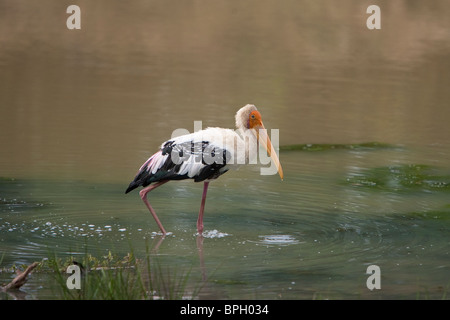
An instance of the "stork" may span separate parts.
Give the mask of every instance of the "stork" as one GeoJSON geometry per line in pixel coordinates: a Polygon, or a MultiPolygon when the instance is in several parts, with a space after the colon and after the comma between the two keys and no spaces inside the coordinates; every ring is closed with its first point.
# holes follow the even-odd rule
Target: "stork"
{"type": "Polygon", "coordinates": [[[206,198],[209,182],[216,179],[230,169],[236,169],[244,164],[254,163],[258,153],[259,144],[263,146],[273,162],[279,175],[283,180],[283,171],[276,152],[268,136],[262,121],[261,114],[254,105],[248,104],[237,111],[235,118],[237,130],[213,127],[173,138],[162,143],[160,149],[147,160],[140,168],[134,179],[124,193],[128,193],[139,186],[145,187],[139,192],[141,198],[154,218],[163,235],[166,235],[166,231],[147,198],[149,192],[171,180],[177,180],[192,179],[196,182],[204,182],[203,192],[197,224],[197,230],[200,236],[204,229],[203,218],[206,198]]]}

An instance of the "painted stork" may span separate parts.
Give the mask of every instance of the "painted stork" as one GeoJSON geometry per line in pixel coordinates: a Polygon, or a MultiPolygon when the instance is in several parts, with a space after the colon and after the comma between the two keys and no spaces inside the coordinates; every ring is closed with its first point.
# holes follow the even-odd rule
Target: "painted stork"
{"type": "Polygon", "coordinates": [[[147,199],[147,194],[152,190],[172,180],[192,179],[196,182],[204,181],[204,186],[199,214],[197,222],[197,230],[200,236],[203,231],[203,217],[208,186],[210,181],[216,179],[231,168],[237,168],[243,164],[254,163],[258,152],[258,142],[263,146],[275,165],[279,175],[283,180],[283,171],[276,153],[263,124],[260,113],[254,105],[248,104],[236,112],[236,130],[220,128],[209,128],[168,140],[162,144],[160,150],[151,156],[140,168],[134,179],[129,185],[125,193],[141,186],[145,188],[140,191],[140,196],[152,215],[164,236],[166,232],[155,211],[147,199]]]}

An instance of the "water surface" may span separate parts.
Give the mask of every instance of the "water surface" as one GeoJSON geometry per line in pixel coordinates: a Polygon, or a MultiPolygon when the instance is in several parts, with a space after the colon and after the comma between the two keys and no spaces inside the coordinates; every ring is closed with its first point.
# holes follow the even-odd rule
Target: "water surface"
{"type": "MultiPolygon", "coordinates": [[[[0,1],[0,245],[3,266],[27,264],[48,256],[49,249],[63,256],[84,254],[86,247],[97,256],[111,251],[125,255],[132,248],[138,256],[149,244],[162,265],[191,269],[192,283],[209,278],[198,298],[271,299],[373,299],[448,298],[449,274],[449,226],[450,100],[450,5],[445,2],[401,1],[382,3],[382,30],[370,31],[366,28],[366,4],[356,1],[323,1],[262,1],[230,2],[182,1],[115,3],[104,1],[79,1],[82,12],[82,30],[68,30],[65,25],[67,3],[16,1],[0,1]],[[187,181],[169,183],[151,193],[149,198],[170,235],[161,240],[156,225],[136,192],[127,195],[123,192],[140,166],[176,128],[194,129],[194,120],[203,120],[203,126],[234,127],[234,112],[247,103],[257,104],[267,128],[280,129],[280,145],[306,144],[353,145],[375,141],[383,144],[370,148],[329,148],[325,150],[281,151],[280,158],[286,176],[283,182],[276,176],[260,176],[258,166],[228,173],[210,185],[207,201],[204,240],[199,242],[195,228],[203,186],[187,181]],[[373,264],[381,267],[383,289],[371,291],[366,288],[366,268],[373,264]]],[[[44,276],[37,273],[23,289],[30,298],[57,298],[44,276]]]]}

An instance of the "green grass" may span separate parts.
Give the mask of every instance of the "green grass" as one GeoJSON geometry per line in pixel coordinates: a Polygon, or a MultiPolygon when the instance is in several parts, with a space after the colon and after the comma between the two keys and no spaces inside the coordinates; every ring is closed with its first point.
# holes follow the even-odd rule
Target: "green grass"
{"type": "Polygon", "coordinates": [[[60,299],[69,300],[77,299],[86,300],[168,300],[195,299],[201,289],[200,285],[191,286],[188,291],[190,275],[190,270],[181,270],[176,267],[168,268],[162,268],[158,261],[157,257],[152,257],[147,253],[143,260],[137,259],[132,252],[121,259],[109,252],[107,256],[96,258],[87,253],[81,261],[76,261],[84,267],[81,279],[81,289],[68,289],[66,282],[69,276],[65,271],[68,266],[74,263],[71,259],[63,261],[54,255],[48,259],[47,265],[53,272],[59,293],[57,295],[60,299]]]}
{"type": "MultiPolygon", "coordinates": [[[[64,259],[58,257],[55,253],[49,252],[48,257],[43,259],[33,271],[33,274],[39,274],[49,281],[44,285],[48,288],[52,288],[54,299],[59,300],[182,300],[196,299],[205,282],[191,283],[191,269],[182,269],[176,266],[162,267],[157,256],[146,252],[145,257],[141,259],[136,258],[132,252],[122,258],[110,252],[104,256],[96,257],[86,252],[81,258],[77,257],[76,262],[72,256],[64,259]],[[66,273],[67,267],[74,264],[81,266],[82,273],[81,278],[81,289],[68,289],[67,280],[72,274],[66,273]]],[[[25,270],[27,265],[14,265],[8,268],[1,266],[0,271],[5,274],[14,274],[16,270],[25,270]]],[[[2,258],[0,254],[0,267],[2,258]]],[[[9,298],[6,294],[3,298],[9,298]]]]}

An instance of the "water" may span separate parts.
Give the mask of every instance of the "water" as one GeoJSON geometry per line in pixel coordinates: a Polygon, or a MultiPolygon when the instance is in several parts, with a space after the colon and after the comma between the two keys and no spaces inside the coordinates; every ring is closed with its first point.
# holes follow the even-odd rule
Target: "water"
{"type": "MultiPolygon", "coordinates": [[[[93,255],[106,255],[109,250],[124,255],[132,249],[138,255],[144,255],[148,244],[161,264],[191,270],[191,283],[208,279],[198,298],[271,299],[399,299],[448,297],[449,275],[449,220],[450,132],[449,125],[450,46],[449,5],[442,1],[431,3],[408,1],[382,4],[382,30],[370,31],[365,27],[365,4],[347,0],[337,7],[329,1],[239,2],[219,1],[206,4],[201,1],[121,4],[80,2],[83,29],[71,32],[65,28],[66,6],[56,7],[45,1],[35,4],[0,1],[0,106],[1,110],[0,161],[0,238],[3,266],[28,264],[48,256],[50,249],[62,256],[83,255],[87,246],[93,255]],[[194,120],[203,120],[203,126],[234,127],[234,113],[245,103],[256,103],[268,128],[280,128],[280,144],[354,144],[373,141],[384,143],[389,147],[339,148],[320,151],[284,151],[279,154],[286,178],[259,175],[259,167],[249,167],[228,173],[210,185],[206,206],[204,239],[198,239],[195,228],[203,185],[187,181],[168,183],[150,194],[151,202],[170,235],[161,240],[155,223],[136,192],[127,195],[123,192],[140,166],[177,127],[193,131],[194,120]],[[381,290],[367,290],[367,266],[374,264],[381,268],[381,290]]],[[[29,298],[57,298],[46,276],[36,272],[22,289],[29,298]]],[[[11,277],[3,272],[2,281],[11,277]]]]}

